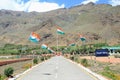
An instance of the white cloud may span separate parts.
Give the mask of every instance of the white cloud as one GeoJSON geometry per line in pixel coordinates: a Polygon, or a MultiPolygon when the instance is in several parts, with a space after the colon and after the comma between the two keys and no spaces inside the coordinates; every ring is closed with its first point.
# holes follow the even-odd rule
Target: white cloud
{"type": "Polygon", "coordinates": [[[113,6],[115,6],[120,5],[120,0],[110,0],[109,3],[113,6]]]}
{"type": "Polygon", "coordinates": [[[13,4],[14,6],[14,1],[12,0],[13,1],[5,0],[4,1],[0,3],[0,9],[13,9],[14,8],[13,4]]]}
{"type": "Polygon", "coordinates": [[[29,7],[28,12],[30,12],[35,10],[39,12],[44,12],[57,9],[60,8],[64,8],[64,5],[59,6],[58,4],[54,3],[42,2],[43,3],[37,2],[32,2],[29,7]]]}
{"type": "Polygon", "coordinates": [[[91,2],[95,3],[100,0],[86,0],[81,3],[82,4],[87,4],[91,2]]]}
{"type": "Polygon", "coordinates": [[[23,0],[3,0],[1,4],[0,2],[0,9],[14,10],[17,11],[26,11],[30,12],[33,11],[40,12],[44,12],[56,9],[63,8],[64,8],[64,3],[63,5],[59,5],[56,3],[41,2],[38,1],[40,0],[30,0],[26,3],[23,2],[23,0]]]}

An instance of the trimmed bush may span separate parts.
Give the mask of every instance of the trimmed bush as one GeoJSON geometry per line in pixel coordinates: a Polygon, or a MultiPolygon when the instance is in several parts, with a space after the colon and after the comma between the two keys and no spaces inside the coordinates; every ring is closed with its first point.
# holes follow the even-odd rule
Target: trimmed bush
{"type": "Polygon", "coordinates": [[[38,59],[36,57],[34,60],[33,58],[33,63],[36,64],[38,64],[38,59]]]}
{"type": "Polygon", "coordinates": [[[41,57],[41,61],[44,61],[44,57],[41,57]]]}
{"type": "Polygon", "coordinates": [[[6,77],[12,76],[12,75],[14,71],[15,70],[11,67],[7,68],[4,70],[4,75],[8,76],[6,77]]]}
{"type": "Polygon", "coordinates": [[[74,61],[74,56],[71,56],[70,59],[74,61]]]}
{"type": "Polygon", "coordinates": [[[86,67],[88,67],[89,66],[88,61],[87,59],[81,59],[81,64],[86,67]]]}

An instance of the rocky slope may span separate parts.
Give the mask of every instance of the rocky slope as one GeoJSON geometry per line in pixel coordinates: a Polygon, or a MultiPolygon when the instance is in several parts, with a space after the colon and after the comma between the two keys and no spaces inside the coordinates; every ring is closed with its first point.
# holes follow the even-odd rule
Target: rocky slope
{"type": "Polygon", "coordinates": [[[73,41],[79,45],[81,45],[82,44],[79,38],[78,34],[82,34],[87,40],[86,44],[97,43],[102,42],[106,42],[111,45],[120,44],[120,6],[112,7],[111,5],[103,4],[96,4],[90,3],[86,5],[80,5],[72,7],[68,9],[65,8],[52,11],[48,12],[41,13],[33,12],[29,13],[25,12],[21,12],[6,10],[0,10],[0,44],[13,43],[13,44],[32,45],[36,44],[29,41],[28,38],[31,32],[33,31],[40,34],[41,37],[40,44],[45,43],[46,43],[49,45],[56,45],[57,42],[56,41],[57,34],[56,33],[56,29],[58,26],[62,27],[64,31],[67,34],[63,35],[59,35],[59,45],[66,45],[70,42],[73,41]]]}

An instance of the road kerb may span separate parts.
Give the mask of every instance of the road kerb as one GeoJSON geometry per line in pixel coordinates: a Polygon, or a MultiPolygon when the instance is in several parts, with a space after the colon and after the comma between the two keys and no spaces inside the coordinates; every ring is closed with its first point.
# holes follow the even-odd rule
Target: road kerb
{"type": "Polygon", "coordinates": [[[21,80],[17,78],[19,78],[26,74],[33,69],[42,64],[46,62],[48,60],[46,60],[42,62],[34,66],[33,66],[22,73],[19,74],[15,76],[15,79],[17,80],[21,80]]]}
{"type": "Polygon", "coordinates": [[[100,75],[96,73],[85,67],[80,64],[77,63],[69,59],[67,59],[68,61],[80,67],[95,77],[100,80],[109,80],[100,75]]]}

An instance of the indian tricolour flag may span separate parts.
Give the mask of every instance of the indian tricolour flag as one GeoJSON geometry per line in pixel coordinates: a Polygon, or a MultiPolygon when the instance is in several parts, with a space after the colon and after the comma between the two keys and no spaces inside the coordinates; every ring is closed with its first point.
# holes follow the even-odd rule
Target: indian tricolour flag
{"type": "Polygon", "coordinates": [[[86,38],[81,35],[79,35],[80,37],[81,42],[82,41],[86,41],[86,38]]]}
{"type": "Polygon", "coordinates": [[[71,41],[67,44],[70,46],[74,46],[77,45],[73,42],[75,41],[71,41]]]}
{"type": "Polygon", "coordinates": [[[29,37],[29,40],[33,42],[38,43],[40,39],[40,35],[34,32],[32,32],[29,37]]]}
{"type": "Polygon", "coordinates": [[[56,51],[54,51],[50,48],[48,46],[48,50],[50,53],[54,53],[56,51]]]}
{"type": "Polygon", "coordinates": [[[75,43],[70,43],[69,46],[75,46],[75,43]]]}
{"type": "Polygon", "coordinates": [[[41,47],[43,49],[47,49],[49,47],[45,44],[42,44],[41,47]]]}
{"type": "Polygon", "coordinates": [[[62,29],[63,28],[57,28],[57,33],[62,35],[65,34],[62,29]]]}

